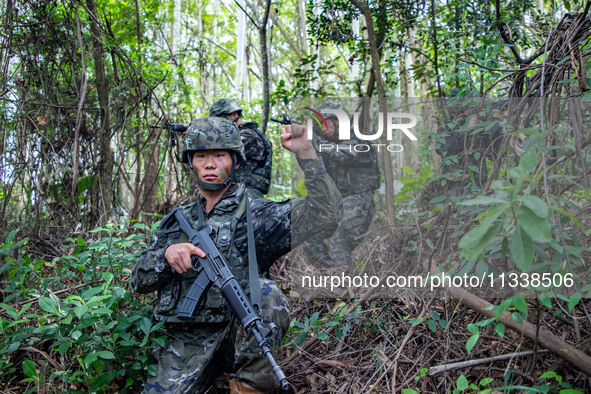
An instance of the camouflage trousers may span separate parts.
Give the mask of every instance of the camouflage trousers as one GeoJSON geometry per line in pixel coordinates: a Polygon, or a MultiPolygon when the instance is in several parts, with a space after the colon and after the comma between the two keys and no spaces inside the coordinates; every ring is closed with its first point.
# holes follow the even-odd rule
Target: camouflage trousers
{"type": "Polygon", "coordinates": [[[328,247],[325,241],[321,236],[314,236],[307,240],[303,245],[304,252],[309,262],[317,266],[328,267],[347,267],[351,262],[351,253],[360,242],[360,239],[368,230],[375,212],[373,193],[372,191],[368,191],[343,197],[343,216],[331,238],[328,247]]]}
{"type": "MultiPolygon", "coordinates": [[[[260,352],[260,348],[252,335],[246,333],[238,320],[234,318],[230,323],[206,323],[189,325],[175,324],[169,331],[164,346],[155,349],[153,353],[158,363],[157,375],[148,377],[143,393],[201,393],[207,390],[213,379],[225,372],[234,374],[237,379],[242,380],[256,388],[267,391],[279,387],[268,361],[260,352]]],[[[264,326],[272,322],[279,328],[269,348],[275,356],[280,349],[283,336],[289,327],[290,315],[287,298],[280,288],[270,280],[260,278],[261,292],[261,313],[264,326]]]]}

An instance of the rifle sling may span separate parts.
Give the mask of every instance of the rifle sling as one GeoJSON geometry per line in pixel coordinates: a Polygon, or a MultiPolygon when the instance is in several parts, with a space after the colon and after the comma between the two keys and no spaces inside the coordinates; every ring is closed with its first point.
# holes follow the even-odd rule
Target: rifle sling
{"type": "Polygon", "coordinates": [[[259,283],[259,279],[258,264],[256,254],[256,249],[254,237],[254,232],[252,220],[252,215],[250,203],[251,202],[249,197],[245,195],[247,208],[247,224],[248,246],[249,276],[251,303],[257,311],[260,311],[261,303],[261,291],[259,283]]]}

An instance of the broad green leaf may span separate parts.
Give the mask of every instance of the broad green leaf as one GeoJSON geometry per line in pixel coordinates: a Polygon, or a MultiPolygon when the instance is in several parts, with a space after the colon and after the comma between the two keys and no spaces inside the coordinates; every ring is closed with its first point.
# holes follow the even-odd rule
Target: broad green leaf
{"type": "Polygon", "coordinates": [[[502,213],[502,210],[495,213],[482,220],[479,225],[478,225],[463,236],[459,243],[460,248],[472,249],[479,245],[479,243],[485,236],[490,229],[493,224],[502,213]]]}
{"type": "Polygon", "coordinates": [[[535,150],[530,150],[525,152],[525,153],[520,160],[518,167],[522,175],[526,176],[531,174],[535,171],[538,164],[539,160],[538,156],[535,150]]]}
{"type": "Polygon", "coordinates": [[[493,237],[498,234],[502,226],[502,222],[498,222],[488,229],[478,244],[474,247],[469,249],[465,249],[462,251],[465,257],[469,259],[473,259],[477,258],[482,254],[484,250],[489,244],[493,237]]]}
{"type": "Polygon", "coordinates": [[[102,358],[103,359],[115,359],[115,355],[110,351],[100,351],[96,353],[98,357],[102,358]]]}
{"type": "Polygon", "coordinates": [[[57,303],[52,299],[48,297],[41,297],[38,301],[38,303],[41,309],[49,313],[57,313],[59,309],[57,303]]]}
{"type": "Polygon", "coordinates": [[[106,391],[104,390],[100,390],[102,387],[112,380],[115,376],[115,372],[108,372],[104,374],[103,374],[92,381],[90,391],[93,392],[102,391],[106,391]]]}
{"type": "Polygon", "coordinates": [[[140,328],[144,334],[148,335],[152,326],[152,324],[151,320],[147,318],[143,318],[139,325],[140,328]]]}
{"type": "Polygon", "coordinates": [[[82,319],[82,318],[88,311],[88,307],[85,305],[81,305],[83,306],[75,307],[73,310],[78,319],[82,319]]]}
{"type": "Polygon", "coordinates": [[[521,206],[518,210],[517,220],[519,225],[530,237],[535,242],[549,242],[551,239],[551,226],[548,219],[541,219],[529,208],[525,206],[521,206]]]}
{"type": "Polygon", "coordinates": [[[91,353],[87,355],[84,360],[84,365],[88,368],[96,360],[98,356],[97,353],[91,353]]]}
{"type": "Polygon", "coordinates": [[[532,240],[521,228],[520,226],[516,226],[513,232],[510,245],[510,253],[517,267],[522,270],[526,270],[531,264],[533,260],[534,249],[532,240]]]}
{"type": "Polygon", "coordinates": [[[457,205],[465,206],[484,205],[491,205],[504,204],[508,202],[500,199],[482,195],[480,195],[476,197],[475,198],[458,203],[457,205]]]}
{"type": "Polygon", "coordinates": [[[31,360],[25,360],[23,363],[23,370],[26,375],[30,378],[37,379],[38,376],[36,368],[36,364],[31,360]]]}
{"type": "Polygon", "coordinates": [[[0,308],[4,309],[8,315],[14,319],[18,319],[19,315],[19,314],[14,307],[11,306],[3,303],[0,303],[0,308]]]}
{"type": "Polygon", "coordinates": [[[458,379],[456,388],[462,391],[468,389],[469,385],[467,378],[462,374],[458,379]]]}
{"type": "Polygon", "coordinates": [[[517,310],[527,316],[528,314],[528,309],[527,304],[524,298],[520,296],[515,296],[511,299],[513,300],[513,304],[517,310]]]}
{"type": "Polygon", "coordinates": [[[531,210],[538,218],[542,219],[546,219],[548,215],[549,210],[547,204],[543,200],[536,196],[527,195],[529,196],[523,196],[517,199],[518,201],[523,202],[524,205],[531,209],[531,210]]]}
{"type": "Polygon", "coordinates": [[[548,371],[544,373],[540,376],[540,379],[545,378],[552,379],[556,377],[557,376],[556,372],[552,371],[548,371]]]}

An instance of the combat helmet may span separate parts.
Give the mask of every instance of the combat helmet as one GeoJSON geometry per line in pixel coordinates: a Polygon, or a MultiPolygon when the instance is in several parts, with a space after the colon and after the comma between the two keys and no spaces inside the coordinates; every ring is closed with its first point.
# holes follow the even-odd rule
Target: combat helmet
{"type": "Polygon", "coordinates": [[[237,102],[231,99],[227,98],[216,100],[211,107],[209,112],[209,116],[219,116],[228,115],[238,111],[239,119],[242,115],[242,109],[237,102]]]}
{"type": "Polygon", "coordinates": [[[185,145],[181,155],[181,162],[188,163],[197,177],[197,181],[198,185],[206,190],[214,191],[222,189],[234,179],[235,163],[246,162],[245,152],[238,128],[234,123],[226,119],[218,117],[205,117],[197,120],[191,123],[187,131],[185,138],[185,145]],[[232,167],[230,175],[224,183],[217,183],[205,182],[199,179],[195,170],[192,166],[192,153],[203,150],[223,150],[230,151],[232,155],[232,167]]]}

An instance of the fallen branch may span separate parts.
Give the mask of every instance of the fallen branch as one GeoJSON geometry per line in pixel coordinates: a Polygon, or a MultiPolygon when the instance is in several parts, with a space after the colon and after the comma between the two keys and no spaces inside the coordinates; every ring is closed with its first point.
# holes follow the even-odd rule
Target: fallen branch
{"type": "MultiPolygon", "coordinates": [[[[522,352],[516,352],[498,356],[483,359],[469,360],[466,361],[440,365],[428,368],[427,376],[432,376],[439,373],[449,371],[455,369],[475,366],[481,364],[509,359],[516,357],[523,357],[533,355],[536,351],[526,351],[522,352]]],[[[536,353],[544,353],[548,352],[548,350],[541,350],[536,353]]]]}
{"type": "MultiPolygon", "coordinates": [[[[535,342],[536,340],[539,345],[555,354],[579,369],[591,377],[591,357],[574,346],[562,340],[543,327],[537,327],[532,323],[525,321],[521,324],[514,321],[508,312],[504,312],[498,320],[506,326],[535,342]]],[[[488,318],[496,316],[496,311],[490,309],[493,305],[461,288],[451,287],[447,292],[465,304],[488,318]]]]}

